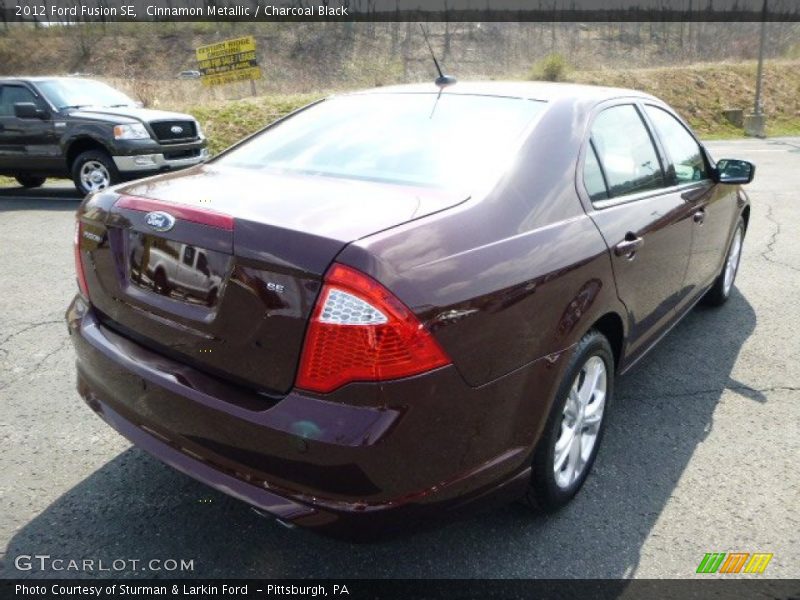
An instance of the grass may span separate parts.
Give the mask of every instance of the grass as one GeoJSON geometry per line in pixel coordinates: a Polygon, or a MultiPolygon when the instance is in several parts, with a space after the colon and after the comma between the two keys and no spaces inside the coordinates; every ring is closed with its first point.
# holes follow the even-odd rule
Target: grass
{"type": "Polygon", "coordinates": [[[800,118],[797,119],[784,121],[777,121],[773,123],[767,121],[767,131],[768,137],[800,136],[800,118]]]}

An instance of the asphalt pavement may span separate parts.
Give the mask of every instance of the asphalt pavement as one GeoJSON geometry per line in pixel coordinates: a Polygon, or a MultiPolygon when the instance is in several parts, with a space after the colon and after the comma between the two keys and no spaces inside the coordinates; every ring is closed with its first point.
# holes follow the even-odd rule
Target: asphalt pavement
{"type": "Polygon", "coordinates": [[[696,308],[631,373],[618,380],[617,397],[594,471],[576,500],[558,515],[542,516],[515,504],[440,528],[377,543],[357,545],[329,539],[299,529],[289,530],[252,512],[247,505],[216,492],[145,455],[100,421],[80,400],[74,388],[74,357],[62,316],[75,290],[72,246],[74,213],[79,201],[67,181],[38,190],[0,189],[0,517],[1,577],[121,576],[264,577],[536,577],[545,578],[692,577],[705,552],[773,552],[767,576],[800,578],[800,234],[800,138],[709,143],[715,157],[745,158],[757,163],[756,181],[746,189],[752,198],[752,214],[736,289],[723,309],[696,308]],[[27,555],[73,560],[91,559],[124,568],[102,572],[25,568],[27,555]],[[142,571],[151,560],[192,560],[191,571],[142,571]]]}

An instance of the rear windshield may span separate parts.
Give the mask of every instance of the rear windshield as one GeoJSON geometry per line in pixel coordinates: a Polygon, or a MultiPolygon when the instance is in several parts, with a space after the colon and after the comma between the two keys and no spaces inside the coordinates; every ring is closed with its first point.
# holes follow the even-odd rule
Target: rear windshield
{"type": "Polygon", "coordinates": [[[382,94],[378,93],[332,98],[310,108],[273,127],[220,158],[217,164],[238,167],[381,181],[414,185],[461,188],[479,175],[495,175],[512,160],[522,133],[545,108],[544,102],[513,98],[446,94],[382,94]]]}

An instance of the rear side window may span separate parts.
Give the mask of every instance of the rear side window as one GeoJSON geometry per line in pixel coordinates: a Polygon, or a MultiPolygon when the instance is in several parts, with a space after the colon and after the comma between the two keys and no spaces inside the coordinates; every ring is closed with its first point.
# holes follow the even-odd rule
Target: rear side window
{"type": "Polygon", "coordinates": [[[0,87],[0,116],[14,116],[14,104],[24,102],[36,103],[36,99],[32,92],[25,87],[14,85],[8,85],[0,87]]]}
{"type": "Polygon", "coordinates": [[[693,137],[675,117],[660,108],[648,105],[646,110],[674,166],[677,182],[682,183],[697,181],[708,178],[706,166],[700,146],[693,137]]]}
{"type": "Polygon", "coordinates": [[[592,201],[607,199],[608,195],[605,180],[594,149],[594,145],[590,143],[587,150],[584,168],[584,184],[589,195],[592,201]]]}
{"type": "Polygon", "coordinates": [[[606,109],[595,119],[591,133],[591,139],[596,151],[608,185],[609,197],[615,197],[656,189],[664,186],[664,177],[661,165],[650,135],[636,108],[632,105],[621,105],[606,109]]]}

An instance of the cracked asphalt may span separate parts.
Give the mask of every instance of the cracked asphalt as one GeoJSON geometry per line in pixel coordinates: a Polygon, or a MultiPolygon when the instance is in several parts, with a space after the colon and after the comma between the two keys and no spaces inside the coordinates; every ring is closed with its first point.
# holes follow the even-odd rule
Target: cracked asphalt
{"type": "Polygon", "coordinates": [[[693,310],[640,365],[620,380],[604,443],[594,470],[576,501],[557,515],[544,517],[514,504],[444,527],[370,545],[354,545],[284,528],[253,513],[245,504],[224,496],[151,459],[108,428],[83,405],[74,389],[74,364],[62,315],[74,291],[72,248],[73,213],[79,202],[70,188],[56,185],[32,192],[9,188],[0,190],[0,498],[0,538],[4,552],[0,577],[23,577],[96,575],[155,576],[175,574],[127,569],[119,572],[85,573],[15,569],[14,559],[20,555],[46,554],[54,558],[112,560],[193,559],[194,570],[177,574],[200,577],[544,577],[548,578],[691,577],[705,552],[773,552],[768,576],[800,578],[800,229],[800,138],[709,143],[715,157],[747,158],[757,164],[756,181],[748,188],[753,208],[736,290],[725,308],[693,310]]]}

